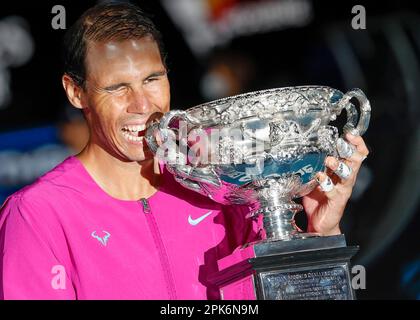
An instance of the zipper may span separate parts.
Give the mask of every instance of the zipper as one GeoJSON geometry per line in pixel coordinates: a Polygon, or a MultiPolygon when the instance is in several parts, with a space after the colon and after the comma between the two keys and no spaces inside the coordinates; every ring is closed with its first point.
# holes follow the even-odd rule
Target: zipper
{"type": "Polygon", "coordinates": [[[143,208],[143,212],[146,213],[151,213],[150,205],[149,204],[146,198],[142,198],[141,200],[143,208]]]}
{"type": "Polygon", "coordinates": [[[158,226],[154,217],[149,203],[146,198],[141,198],[141,203],[143,211],[145,214],[147,222],[152,234],[157,250],[167,287],[170,299],[176,300],[176,293],[175,284],[172,273],[170,269],[169,260],[158,226]]]}

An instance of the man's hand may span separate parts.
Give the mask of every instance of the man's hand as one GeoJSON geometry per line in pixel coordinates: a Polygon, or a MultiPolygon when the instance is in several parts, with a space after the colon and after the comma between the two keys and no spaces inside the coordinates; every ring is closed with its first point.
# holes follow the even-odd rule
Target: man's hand
{"type": "Polygon", "coordinates": [[[327,174],[322,172],[317,173],[317,178],[319,185],[309,194],[302,198],[302,203],[308,218],[308,232],[315,232],[325,236],[332,235],[336,235],[341,233],[339,224],[344,212],[345,207],[351,195],[354,184],[355,184],[357,175],[363,161],[369,153],[362,137],[348,134],[345,137],[348,143],[354,146],[354,151],[351,155],[349,154],[344,158],[337,159],[333,157],[327,157],[325,163],[327,167],[327,174]]]}

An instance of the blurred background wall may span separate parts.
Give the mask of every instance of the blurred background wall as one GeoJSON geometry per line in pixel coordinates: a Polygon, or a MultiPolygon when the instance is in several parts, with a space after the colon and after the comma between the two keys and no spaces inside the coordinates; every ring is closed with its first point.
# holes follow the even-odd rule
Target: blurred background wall
{"type": "MultiPolygon", "coordinates": [[[[350,245],[360,245],[360,251],[353,261],[367,268],[367,289],[357,291],[358,299],[420,299],[420,239],[419,196],[420,130],[419,121],[420,99],[420,10],[414,1],[343,1],[285,0],[132,0],[149,12],[163,33],[168,55],[172,96],[172,108],[184,109],[209,100],[253,90],[310,84],[327,85],[345,91],[355,87],[362,88],[372,103],[372,119],[365,138],[371,152],[363,166],[343,220],[343,230],[350,245]],[[364,9],[366,13],[365,23],[356,16],[364,9]]],[[[59,3],[65,10],[65,27],[69,27],[81,13],[99,1],[46,1],[31,3],[5,0],[0,5],[0,204],[10,194],[33,180],[68,156],[81,150],[89,135],[81,114],[67,103],[61,84],[61,42],[66,29],[55,28],[52,21],[58,12],[51,9],[59,3]]],[[[298,223],[306,224],[302,215],[298,223]]]]}

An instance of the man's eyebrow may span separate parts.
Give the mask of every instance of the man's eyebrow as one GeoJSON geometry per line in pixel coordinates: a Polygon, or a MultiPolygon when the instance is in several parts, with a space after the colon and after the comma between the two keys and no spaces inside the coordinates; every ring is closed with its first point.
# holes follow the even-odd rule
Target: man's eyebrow
{"type": "Polygon", "coordinates": [[[157,71],[152,73],[146,77],[146,79],[149,78],[154,77],[163,76],[167,74],[167,71],[165,70],[161,70],[163,71],[157,71]]]}

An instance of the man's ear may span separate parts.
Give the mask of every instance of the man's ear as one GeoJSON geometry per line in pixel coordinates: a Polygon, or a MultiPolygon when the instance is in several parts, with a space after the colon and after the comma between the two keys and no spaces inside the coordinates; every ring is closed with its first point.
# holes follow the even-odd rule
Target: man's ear
{"type": "Polygon", "coordinates": [[[73,80],[68,74],[64,74],[62,77],[62,83],[67,96],[71,104],[77,108],[82,109],[83,109],[82,101],[82,97],[83,89],[74,82],[73,80]]]}

